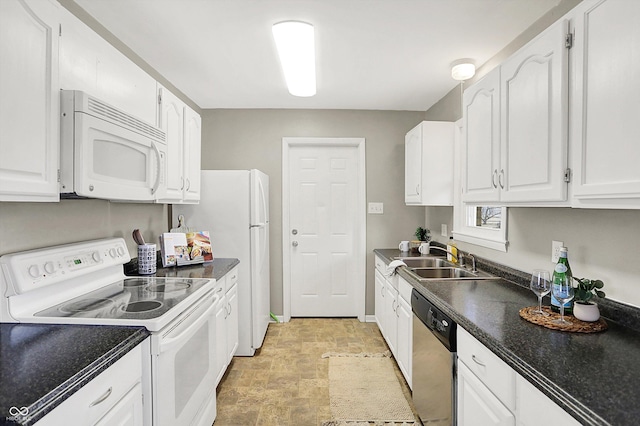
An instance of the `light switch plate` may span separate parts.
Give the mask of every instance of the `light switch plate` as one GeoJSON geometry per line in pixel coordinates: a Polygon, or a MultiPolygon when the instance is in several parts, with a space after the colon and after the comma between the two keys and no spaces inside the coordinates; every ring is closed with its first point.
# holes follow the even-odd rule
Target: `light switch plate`
{"type": "Polygon", "coordinates": [[[441,224],[441,236],[447,237],[448,235],[448,233],[447,224],[441,224]]]}
{"type": "Polygon", "coordinates": [[[384,210],[383,203],[381,202],[369,202],[368,205],[368,213],[371,214],[383,214],[383,208],[384,210]]]}
{"type": "Polygon", "coordinates": [[[559,258],[560,252],[560,248],[564,246],[564,243],[561,241],[552,241],[552,255],[551,259],[553,263],[557,263],[559,258]]]}

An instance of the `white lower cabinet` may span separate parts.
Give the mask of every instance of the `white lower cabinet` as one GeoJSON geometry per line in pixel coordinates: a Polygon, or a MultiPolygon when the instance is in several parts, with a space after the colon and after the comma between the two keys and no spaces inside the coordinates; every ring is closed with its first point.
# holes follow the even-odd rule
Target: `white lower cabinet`
{"type": "Polygon", "coordinates": [[[405,280],[401,277],[398,278],[399,290],[399,294],[396,311],[397,321],[397,351],[395,355],[398,365],[406,380],[412,390],[412,361],[413,339],[413,315],[410,303],[410,297],[412,286],[405,280]],[[408,286],[408,298],[405,294],[408,286]]]}
{"type": "Polygon", "coordinates": [[[457,393],[458,403],[457,416],[458,414],[458,425],[471,426],[475,425],[480,426],[511,426],[515,425],[515,417],[487,387],[467,368],[463,361],[458,363],[458,389],[457,393]]]}
{"type": "Polygon", "coordinates": [[[579,423],[565,411],[516,372],[464,329],[458,326],[457,333],[458,345],[457,406],[458,426],[516,425],[521,426],[554,425],[578,425],[579,423]]]}
{"type": "Polygon", "coordinates": [[[76,425],[80,426],[93,425],[116,425],[139,426],[143,425],[142,361],[142,345],[148,345],[148,340],[133,349],[98,376],[92,380],[37,422],[36,426],[76,425]]]}
{"type": "Polygon", "coordinates": [[[410,388],[412,384],[412,335],[413,331],[412,312],[410,303],[411,285],[401,277],[397,275],[385,278],[384,274],[387,266],[381,258],[376,257],[375,283],[375,315],[378,326],[410,388]]]}
{"type": "Polygon", "coordinates": [[[217,375],[216,376],[216,385],[218,385],[236,352],[239,343],[238,330],[239,323],[238,310],[238,267],[235,267],[216,283],[215,291],[220,295],[215,309],[216,321],[216,352],[215,359],[217,375]]]}

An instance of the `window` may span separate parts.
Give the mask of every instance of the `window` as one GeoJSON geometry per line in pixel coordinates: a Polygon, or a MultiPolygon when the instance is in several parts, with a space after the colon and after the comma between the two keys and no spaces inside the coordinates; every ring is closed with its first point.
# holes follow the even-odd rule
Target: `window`
{"type": "Polygon", "coordinates": [[[455,157],[454,174],[454,205],[453,209],[454,219],[453,235],[456,240],[465,242],[501,251],[506,252],[508,243],[506,236],[508,214],[506,207],[491,205],[476,205],[466,204],[461,201],[462,186],[461,188],[462,158],[461,152],[462,144],[462,119],[456,122],[456,133],[454,153],[455,157]]]}

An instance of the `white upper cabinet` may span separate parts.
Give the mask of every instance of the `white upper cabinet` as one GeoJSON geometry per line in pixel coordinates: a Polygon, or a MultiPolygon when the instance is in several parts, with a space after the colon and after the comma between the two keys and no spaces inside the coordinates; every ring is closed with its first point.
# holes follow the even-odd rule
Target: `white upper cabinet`
{"type": "Polygon", "coordinates": [[[435,206],[449,206],[453,204],[453,174],[454,122],[439,122],[423,121],[405,135],[405,204],[410,205],[435,206]]]}
{"type": "Polygon", "coordinates": [[[568,50],[565,44],[568,27],[567,21],[560,21],[550,27],[510,57],[497,68],[466,90],[463,96],[463,111],[466,137],[463,145],[463,202],[495,202],[508,205],[566,205],[568,184],[564,181],[568,163],[567,154],[568,50]]]}
{"type": "Polygon", "coordinates": [[[166,188],[163,194],[159,194],[159,202],[181,202],[185,182],[183,173],[184,145],[184,126],[185,104],[168,90],[159,86],[158,90],[159,102],[159,118],[158,125],[166,134],[167,147],[166,164],[162,166],[163,180],[166,188]]]}
{"type": "Polygon", "coordinates": [[[70,90],[81,90],[150,124],[157,125],[156,120],[157,115],[156,80],[139,67],[89,27],[65,9],[62,15],[60,46],[60,88],[70,90]]]}
{"type": "Polygon", "coordinates": [[[59,111],[60,103],[58,81],[59,5],[49,0],[28,1],[16,0],[1,0],[0,5],[0,195],[0,201],[59,201],[58,179],[59,159],[59,111]]]}
{"type": "Polygon", "coordinates": [[[565,174],[568,165],[567,154],[568,50],[565,42],[568,31],[568,22],[561,19],[505,61],[501,66],[501,165],[498,174],[502,200],[506,202],[528,202],[565,201],[567,197],[567,185],[565,174]]]}
{"type": "Polygon", "coordinates": [[[201,117],[170,91],[158,84],[159,114],[159,127],[165,131],[167,139],[167,153],[165,163],[162,168],[163,180],[166,185],[166,190],[158,198],[158,202],[169,203],[198,203],[200,198],[201,117]]]}
{"type": "Polygon", "coordinates": [[[463,171],[463,201],[470,202],[494,201],[499,199],[498,173],[500,161],[500,69],[498,66],[476,83],[463,92],[464,141],[462,151],[463,171]]]}
{"type": "Polygon", "coordinates": [[[640,168],[637,163],[640,158],[640,122],[638,115],[640,108],[640,57],[638,53],[638,41],[640,37],[640,1],[602,1],[586,0],[573,10],[575,35],[573,49],[574,60],[571,111],[571,144],[573,176],[572,181],[572,206],[577,207],[606,208],[640,208],[640,168]]]}
{"type": "Polygon", "coordinates": [[[184,163],[186,179],[183,198],[185,203],[195,202],[199,202],[200,198],[201,159],[201,135],[202,131],[200,115],[187,106],[185,110],[185,132],[184,163]]]}

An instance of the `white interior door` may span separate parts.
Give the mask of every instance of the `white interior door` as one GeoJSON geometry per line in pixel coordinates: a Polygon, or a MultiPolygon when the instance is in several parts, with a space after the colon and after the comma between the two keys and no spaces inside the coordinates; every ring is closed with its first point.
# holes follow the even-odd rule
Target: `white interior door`
{"type": "MultiPolygon", "coordinates": [[[[288,162],[283,164],[288,168],[284,191],[288,196],[287,211],[283,232],[284,257],[288,259],[288,269],[283,272],[289,279],[290,315],[300,317],[364,317],[364,275],[360,272],[364,261],[364,178],[364,147],[354,143],[354,139],[314,138],[299,138],[300,144],[287,145],[288,162]]],[[[298,138],[285,138],[285,144],[289,140],[298,138]]]]}

